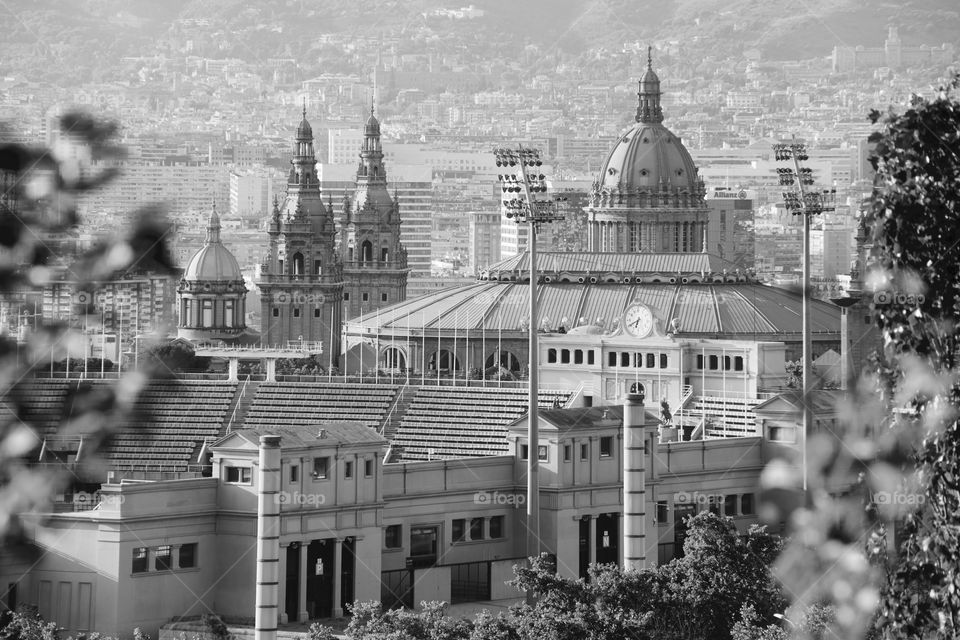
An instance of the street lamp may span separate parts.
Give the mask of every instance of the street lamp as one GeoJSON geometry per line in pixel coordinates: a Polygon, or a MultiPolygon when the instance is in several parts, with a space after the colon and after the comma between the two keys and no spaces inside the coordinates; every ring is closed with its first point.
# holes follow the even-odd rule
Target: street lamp
{"type": "MultiPolygon", "coordinates": [[[[495,148],[496,165],[505,172],[498,176],[502,191],[502,204],[506,217],[519,224],[529,223],[527,243],[530,261],[529,344],[529,380],[527,454],[527,530],[526,553],[528,557],[538,557],[540,549],[539,522],[539,491],[538,358],[537,285],[536,256],[536,236],[539,225],[560,220],[564,217],[558,212],[557,202],[545,199],[547,188],[539,150],[524,147],[518,144],[517,149],[495,148]]],[[[497,356],[497,367],[502,356],[499,352],[497,356]]]]}
{"type": "Polygon", "coordinates": [[[792,162],[794,168],[777,168],[780,187],[796,186],[795,191],[786,191],[782,193],[786,210],[794,214],[803,216],[802,283],[802,393],[803,438],[801,453],[802,479],[802,489],[807,490],[807,439],[811,430],[812,418],[809,403],[812,379],[811,365],[812,359],[812,346],[809,310],[810,288],[810,216],[835,210],[836,189],[824,190],[806,189],[814,184],[812,170],[801,166],[799,162],[809,160],[805,145],[796,141],[795,135],[789,143],[778,143],[773,146],[776,161],[792,162]]]}

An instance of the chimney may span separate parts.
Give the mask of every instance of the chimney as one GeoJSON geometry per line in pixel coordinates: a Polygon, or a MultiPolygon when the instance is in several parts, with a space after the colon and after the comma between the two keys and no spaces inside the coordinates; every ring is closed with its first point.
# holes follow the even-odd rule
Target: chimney
{"type": "Polygon", "coordinates": [[[623,470],[624,484],[623,507],[623,553],[625,570],[643,569],[646,565],[645,463],[646,459],[645,446],[645,410],[643,393],[630,393],[625,397],[623,427],[623,470]]]}
{"type": "Polygon", "coordinates": [[[279,582],[279,538],[280,524],[278,495],[281,479],[280,436],[264,435],[260,437],[259,462],[259,486],[257,532],[257,555],[255,640],[277,640],[279,582]]]}

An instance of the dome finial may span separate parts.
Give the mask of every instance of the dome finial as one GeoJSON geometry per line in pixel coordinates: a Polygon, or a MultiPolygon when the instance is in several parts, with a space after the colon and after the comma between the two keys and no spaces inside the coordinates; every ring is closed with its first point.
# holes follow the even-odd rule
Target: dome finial
{"type": "Polygon", "coordinates": [[[662,109],[660,104],[661,94],[659,78],[652,68],[652,46],[648,46],[648,67],[643,73],[638,83],[638,105],[635,118],[636,122],[655,123],[661,123],[663,119],[662,109]]]}
{"type": "Polygon", "coordinates": [[[220,234],[221,226],[219,217],[216,210],[216,203],[214,200],[208,222],[205,240],[206,244],[220,243],[220,234]]]}
{"type": "Polygon", "coordinates": [[[302,116],[304,120],[306,117],[306,99],[305,96],[302,100],[302,116]]]}
{"type": "Polygon", "coordinates": [[[652,70],[652,46],[648,46],[648,70],[652,70]]]}

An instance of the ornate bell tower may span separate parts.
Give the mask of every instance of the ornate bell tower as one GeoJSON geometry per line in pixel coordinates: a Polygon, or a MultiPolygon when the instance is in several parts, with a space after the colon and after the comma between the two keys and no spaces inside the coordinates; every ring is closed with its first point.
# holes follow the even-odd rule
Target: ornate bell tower
{"type": "Polygon", "coordinates": [[[304,107],[303,118],[297,129],[286,193],[282,205],[275,200],[268,229],[269,250],[261,269],[258,285],[261,291],[262,341],[264,345],[285,346],[290,341],[322,342],[324,356],[336,363],[340,354],[343,282],[341,264],[335,250],[335,230],[332,215],[323,204],[316,167],[312,129],[306,118],[304,107]]]}
{"type": "Polygon", "coordinates": [[[365,125],[354,195],[344,198],[340,248],[344,280],[344,305],[346,318],[352,318],[405,299],[408,274],[406,251],[400,242],[400,224],[399,203],[388,192],[380,134],[380,125],[371,108],[371,113],[365,125]]]}

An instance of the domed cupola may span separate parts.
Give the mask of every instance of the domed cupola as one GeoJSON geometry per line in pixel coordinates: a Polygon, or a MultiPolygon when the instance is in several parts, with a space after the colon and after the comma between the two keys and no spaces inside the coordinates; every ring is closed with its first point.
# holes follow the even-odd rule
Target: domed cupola
{"type": "Polygon", "coordinates": [[[247,291],[239,265],[232,253],[220,241],[221,226],[219,217],[214,206],[209,217],[204,245],[189,261],[178,288],[178,307],[179,313],[178,336],[193,341],[228,340],[236,337],[245,330],[245,299],[247,291]]]}
{"type": "Polygon", "coordinates": [[[638,101],[634,125],[619,138],[602,164],[592,189],[590,203],[587,209],[591,235],[590,246],[596,251],[702,251],[706,218],[705,187],[691,156],[678,137],[663,125],[664,118],[661,103],[661,81],[652,68],[652,56],[648,48],[647,67],[638,83],[638,101]]]}

